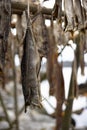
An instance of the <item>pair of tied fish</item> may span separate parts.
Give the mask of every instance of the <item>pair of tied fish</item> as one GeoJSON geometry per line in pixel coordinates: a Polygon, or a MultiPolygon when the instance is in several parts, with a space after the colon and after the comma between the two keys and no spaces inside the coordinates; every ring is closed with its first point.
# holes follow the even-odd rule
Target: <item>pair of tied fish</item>
{"type": "Polygon", "coordinates": [[[27,15],[26,14],[27,18],[27,27],[24,41],[23,45],[24,45],[23,49],[23,53],[21,65],[22,82],[23,94],[24,94],[25,104],[25,113],[26,111],[26,107],[29,106],[36,107],[40,107],[40,103],[39,88],[37,77],[36,68],[36,64],[35,59],[36,61],[35,48],[35,43],[33,35],[30,21],[30,17],[27,15]]]}

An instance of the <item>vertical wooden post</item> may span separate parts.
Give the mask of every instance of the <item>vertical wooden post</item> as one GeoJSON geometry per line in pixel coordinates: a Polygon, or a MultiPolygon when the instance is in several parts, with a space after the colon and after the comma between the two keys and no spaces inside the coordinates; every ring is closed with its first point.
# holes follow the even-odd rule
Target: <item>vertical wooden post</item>
{"type": "Polygon", "coordinates": [[[72,109],[73,101],[73,97],[71,97],[73,93],[73,72],[72,72],[70,84],[68,97],[67,104],[64,117],[63,119],[62,130],[69,130],[70,126],[71,117],[72,109]]]}
{"type": "Polygon", "coordinates": [[[15,111],[16,121],[15,119],[16,125],[16,130],[19,130],[19,125],[18,112],[18,102],[17,89],[16,76],[16,72],[14,60],[14,55],[13,57],[13,73],[14,87],[14,103],[15,111]]]}
{"type": "MultiPolygon", "coordinates": [[[[69,90],[68,99],[66,108],[64,118],[63,119],[62,130],[69,130],[70,126],[71,119],[72,109],[74,97],[71,96],[73,96],[73,92],[77,90],[74,90],[75,85],[76,85],[73,80],[73,77],[74,71],[72,70],[71,78],[69,90]]],[[[79,48],[80,44],[79,46],[80,39],[80,35],[78,36],[74,39],[74,41],[77,45],[76,52],[75,50],[76,60],[76,66],[77,70],[76,70],[77,72],[78,68],[80,60],[79,54],[80,52],[79,53],[79,48]]],[[[77,89],[76,87],[75,89],[77,89]]]]}
{"type": "Polygon", "coordinates": [[[1,104],[3,108],[5,115],[7,121],[11,129],[11,126],[12,128],[11,122],[9,118],[9,116],[7,112],[7,110],[4,103],[1,93],[0,91],[0,98],[1,104]]]}

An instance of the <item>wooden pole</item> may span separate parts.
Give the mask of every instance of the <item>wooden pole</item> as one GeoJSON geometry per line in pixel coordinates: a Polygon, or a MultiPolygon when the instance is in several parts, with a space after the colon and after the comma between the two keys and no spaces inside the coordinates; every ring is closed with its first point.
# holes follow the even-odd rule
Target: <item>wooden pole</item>
{"type": "Polygon", "coordinates": [[[3,108],[5,115],[7,121],[11,129],[11,126],[12,128],[11,122],[9,118],[9,116],[7,112],[7,110],[4,103],[1,93],[0,91],[0,98],[1,104],[3,108]]]}
{"type": "Polygon", "coordinates": [[[16,77],[16,73],[14,59],[14,55],[13,57],[13,74],[14,78],[13,76],[14,84],[14,103],[15,111],[16,121],[15,119],[16,126],[16,130],[19,130],[19,122],[18,115],[19,117],[18,112],[18,101],[17,88],[16,77]]]}
{"type": "Polygon", "coordinates": [[[62,130],[69,130],[70,126],[71,117],[72,109],[73,101],[73,97],[71,98],[73,91],[72,87],[73,89],[73,72],[72,72],[70,84],[68,97],[67,104],[64,117],[63,119],[62,130]]]}
{"type": "MultiPolygon", "coordinates": [[[[12,1],[11,6],[12,4],[11,8],[12,6],[12,14],[20,14],[21,15],[23,11],[27,9],[27,4],[26,4],[22,2],[12,1]]],[[[34,14],[38,11],[38,6],[33,4],[30,4],[30,13],[31,11],[33,15],[34,14]]],[[[47,15],[51,15],[52,11],[52,9],[47,9],[46,7],[42,7],[41,11],[42,13],[47,15]]]]}
{"type": "MultiPolygon", "coordinates": [[[[19,120],[18,115],[19,117],[18,110],[18,100],[17,87],[16,75],[16,71],[14,58],[15,54],[14,49],[11,53],[12,62],[11,60],[12,64],[13,70],[13,75],[14,89],[14,107],[15,111],[14,109],[15,116],[16,130],[19,130],[19,120]]],[[[12,123],[12,125],[13,125],[13,124],[12,123]]]]}
{"type": "MultiPolygon", "coordinates": [[[[70,126],[71,119],[72,109],[74,98],[75,97],[72,97],[74,90],[74,85],[75,85],[73,81],[73,75],[74,73],[72,68],[72,71],[70,83],[68,96],[67,105],[65,110],[65,114],[63,119],[62,130],[69,130],[70,126]]],[[[78,53],[79,54],[78,48],[79,50],[79,36],[73,40],[75,40],[75,43],[77,43],[77,47],[75,52],[76,58],[76,62],[77,60],[76,65],[77,70],[76,71],[78,70],[79,64],[78,65],[79,61],[78,55],[79,57],[78,53]]]]}

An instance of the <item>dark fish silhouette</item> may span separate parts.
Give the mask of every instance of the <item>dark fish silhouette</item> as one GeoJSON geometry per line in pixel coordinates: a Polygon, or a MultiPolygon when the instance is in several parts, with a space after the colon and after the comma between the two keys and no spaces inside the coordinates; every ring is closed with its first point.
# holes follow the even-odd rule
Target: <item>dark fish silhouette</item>
{"type": "Polygon", "coordinates": [[[0,0],[0,69],[3,69],[5,61],[5,54],[7,50],[7,41],[9,33],[10,28],[11,16],[11,0],[0,0]]]}
{"type": "Polygon", "coordinates": [[[21,66],[22,78],[22,83],[23,91],[25,102],[25,110],[26,112],[26,107],[29,106],[39,106],[39,99],[38,84],[36,70],[36,64],[35,49],[35,43],[33,37],[32,30],[30,26],[30,19],[28,19],[28,28],[27,28],[25,37],[24,41],[23,54],[21,66]]]}

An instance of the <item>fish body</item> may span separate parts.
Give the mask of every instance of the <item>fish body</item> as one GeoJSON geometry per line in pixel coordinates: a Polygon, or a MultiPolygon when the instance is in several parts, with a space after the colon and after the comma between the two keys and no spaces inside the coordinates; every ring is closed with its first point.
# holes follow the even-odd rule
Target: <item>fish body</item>
{"type": "Polygon", "coordinates": [[[36,70],[36,66],[35,51],[35,47],[33,37],[32,32],[30,27],[28,27],[26,31],[26,33],[24,41],[24,50],[22,60],[21,66],[22,78],[22,82],[23,90],[25,101],[25,106],[31,105],[35,106],[33,105],[37,106],[39,101],[38,90],[38,84],[36,70]]]}
{"type": "Polygon", "coordinates": [[[74,13],[73,4],[73,0],[64,0],[64,10],[67,20],[67,24],[66,31],[72,31],[74,27],[74,22],[73,24],[74,20],[74,13]]]}
{"type": "Polygon", "coordinates": [[[5,54],[7,50],[7,41],[10,29],[11,15],[11,0],[0,0],[0,67],[2,70],[5,62],[5,54]]]}
{"type": "Polygon", "coordinates": [[[83,29],[84,27],[83,14],[82,10],[81,1],[79,0],[73,0],[74,10],[75,14],[77,18],[77,23],[78,21],[77,25],[78,23],[78,29],[83,29]]]}
{"type": "Polygon", "coordinates": [[[82,0],[83,8],[84,8],[84,12],[85,18],[84,27],[87,28],[87,0],[82,0]]]}

